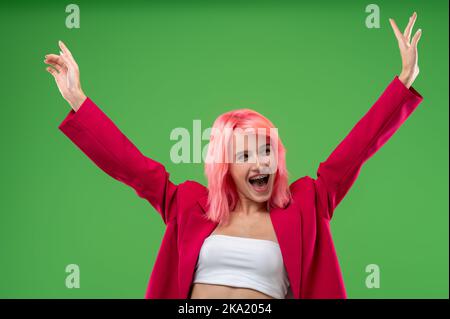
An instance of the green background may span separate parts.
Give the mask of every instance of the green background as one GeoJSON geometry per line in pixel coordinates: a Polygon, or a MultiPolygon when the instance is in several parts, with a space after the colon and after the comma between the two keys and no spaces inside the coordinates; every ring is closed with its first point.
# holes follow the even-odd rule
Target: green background
{"type": "Polygon", "coordinates": [[[0,5],[2,92],[0,112],[1,165],[0,242],[0,298],[143,298],[165,227],[156,211],[131,189],[107,176],[86,157],[57,129],[70,108],[61,96],[43,61],[45,54],[58,52],[57,40],[64,40],[79,64],[83,89],[145,154],[165,164],[174,182],[192,179],[205,183],[202,164],[175,164],[170,161],[170,131],[177,127],[186,127],[192,134],[192,120],[200,119],[205,130],[219,114],[234,108],[247,107],[256,109],[273,121],[278,128],[287,150],[287,163],[292,181],[306,175],[315,177],[318,166],[371,106],[401,68],[399,49],[387,19],[393,16],[402,30],[414,9],[419,13],[415,28],[424,29],[419,45],[420,74],[413,86],[424,96],[424,101],[386,145],[366,163],[358,179],[335,213],[332,230],[349,298],[448,298],[448,1],[380,1],[381,29],[365,28],[367,1],[245,1],[109,2],[77,1],[81,11],[81,29],[67,29],[65,8],[70,2],[17,2],[0,5]],[[365,285],[365,266],[374,263],[381,268],[381,288],[368,290],[365,285]],[[73,263],[81,267],[81,289],[65,288],[65,266],[73,263]]]}

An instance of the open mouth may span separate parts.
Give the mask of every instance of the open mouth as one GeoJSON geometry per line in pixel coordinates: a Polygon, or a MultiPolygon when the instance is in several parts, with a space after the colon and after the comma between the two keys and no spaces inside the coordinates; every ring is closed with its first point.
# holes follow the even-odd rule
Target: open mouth
{"type": "Polygon", "coordinates": [[[264,191],[266,190],[270,176],[269,174],[262,174],[251,177],[249,180],[248,180],[255,190],[259,192],[264,191]]]}

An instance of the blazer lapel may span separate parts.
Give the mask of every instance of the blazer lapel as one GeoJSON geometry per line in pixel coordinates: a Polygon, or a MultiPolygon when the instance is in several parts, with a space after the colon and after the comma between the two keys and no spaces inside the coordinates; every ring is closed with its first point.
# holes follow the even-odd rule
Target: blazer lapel
{"type": "Polygon", "coordinates": [[[190,213],[180,246],[180,253],[179,278],[181,298],[188,299],[191,285],[194,278],[194,271],[201,248],[205,239],[211,234],[218,224],[207,219],[206,217],[208,196],[206,195],[199,198],[197,202],[198,202],[199,207],[190,213]]]}
{"type": "Polygon", "coordinates": [[[296,214],[291,210],[293,206],[289,206],[285,209],[275,208],[271,208],[270,215],[271,219],[279,244],[290,283],[290,288],[295,299],[299,299],[300,295],[301,267],[301,233],[300,214],[296,214]]]}

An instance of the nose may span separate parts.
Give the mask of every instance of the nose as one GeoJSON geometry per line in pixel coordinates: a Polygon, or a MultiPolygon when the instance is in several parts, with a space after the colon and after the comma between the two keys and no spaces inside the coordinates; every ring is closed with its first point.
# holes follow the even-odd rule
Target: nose
{"type": "Polygon", "coordinates": [[[256,168],[259,170],[261,166],[261,162],[259,156],[256,156],[256,168]]]}
{"type": "Polygon", "coordinates": [[[258,155],[260,156],[256,156],[256,168],[259,170],[261,170],[262,167],[267,167],[268,165],[268,160],[267,156],[263,155],[258,155]]]}

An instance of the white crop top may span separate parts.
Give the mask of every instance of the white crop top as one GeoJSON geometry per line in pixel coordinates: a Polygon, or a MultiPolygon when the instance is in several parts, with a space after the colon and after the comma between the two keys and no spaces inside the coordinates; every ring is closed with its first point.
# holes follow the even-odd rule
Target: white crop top
{"type": "Polygon", "coordinates": [[[217,284],[236,287],[253,289],[278,299],[284,299],[286,295],[289,284],[287,273],[285,269],[282,256],[279,245],[275,241],[215,234],[206,238],[200,251],[197,266],[196,264],[193,283],[217,284]]]}

